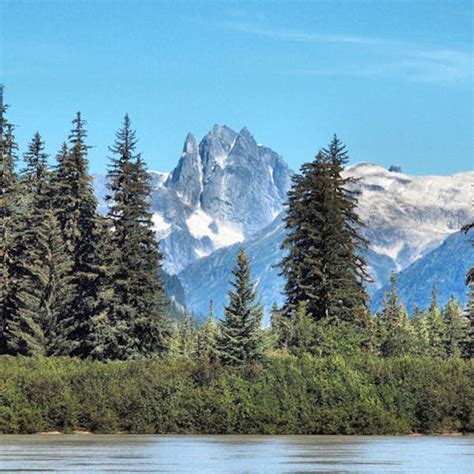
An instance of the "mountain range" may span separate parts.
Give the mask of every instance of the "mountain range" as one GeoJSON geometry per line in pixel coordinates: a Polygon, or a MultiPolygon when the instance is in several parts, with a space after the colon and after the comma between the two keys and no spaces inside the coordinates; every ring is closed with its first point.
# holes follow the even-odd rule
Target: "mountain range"
{"type": "MultiPolygon", "coordinates": [[[[156,232],[164,255],[164,269],[167,274],[178,276],[172,278],[173,297],[195,314],[204,315],[211,299],[219,313],[226,301],[228,283],[238,248],[243,245],[249,254],[253,276],[256,280],[260,299],[268,311],[273,303],[282,303],[283,281],[276,266],[283,255],[280,248],[285,232],[282,220],[286,198],[293,172],[278,153],[258,143],[246,127],[238,133],[226,126],[215,125],[199,143],[191,133],[187,135],[177,166],[171,173],[150,172],[153,190],[150,205],[156,232]]],[[[371,242],[366,257],[373,282],[367,286],[376,310],[379,305],[391,271],[401,271],[399,280],[401,297],[411,304],[416,297],[418,305],[424,305],[434,282],[422,270],[439,276],[437,287],[442,300],[448,290],[464,298],[460,275],[473,259],[473,251],[467,244],[467,237],[455,233],[467,222],[474,220],[474,212],[470,198],[474,172],[457,173],[451,176],[412,176],[402,173],[398,167],[392,167],[391,171],[372,163],[361,163],[347,169],[345,173],[357,179],[353,186],[358,193],[358,211],[365,225],[361,232],[371,242]],[[456,268],[442,279],[443,268],[449,262],[450,268],[456,268]]],[[[96,191],[104,211],[105,177],[97,174],[94,181],[96,191]]]]}

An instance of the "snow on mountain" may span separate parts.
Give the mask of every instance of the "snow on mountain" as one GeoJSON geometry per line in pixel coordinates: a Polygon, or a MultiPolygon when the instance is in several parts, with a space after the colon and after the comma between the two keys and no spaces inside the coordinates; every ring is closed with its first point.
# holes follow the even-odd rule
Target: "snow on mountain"
{"type": "Polygon", "coordinates": [[[440,244],[448,236],[474,217],[474,212],[471,201],[474,172],[457,173],[451,176],[411,176],[396,172],[391,172],[380,166],[369,163],[362,163],[348,168],[347,174],[359,180],[355,186],[360,191],[358,211],[366,226],[364,233],[373,250],[388,256],[396,262],[398,269],[403,269],[416,260],[440,244]]]}

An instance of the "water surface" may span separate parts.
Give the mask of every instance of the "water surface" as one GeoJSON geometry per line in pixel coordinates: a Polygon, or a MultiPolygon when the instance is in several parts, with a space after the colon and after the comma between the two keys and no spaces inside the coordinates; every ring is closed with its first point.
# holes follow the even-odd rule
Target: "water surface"
{"type": "Polygon", "coordinates": [[[19,436],[0,436],[0,472],[71,472],[92,473],[96,472],[125,473],[251,473],[403,473],[474,473],[474,437],[428,436],[373,437],[355,436],[168,436],[114,435],[23,435],[19,436]]]}

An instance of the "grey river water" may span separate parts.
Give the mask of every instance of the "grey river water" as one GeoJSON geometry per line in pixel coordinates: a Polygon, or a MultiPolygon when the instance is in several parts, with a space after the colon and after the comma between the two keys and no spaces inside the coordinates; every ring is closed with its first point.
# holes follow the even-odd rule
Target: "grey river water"
{"type": "Polygon", "coordinates": [[[373,437],[355,436],[151,436],[132,435],[24,435],[20,436],[0,436],[0,472],[19,472],[38,473],[42,472],[121,473],[147,472],[166,473],[311,473],[474,473],[474,437],[428,436],[373,437]]]}

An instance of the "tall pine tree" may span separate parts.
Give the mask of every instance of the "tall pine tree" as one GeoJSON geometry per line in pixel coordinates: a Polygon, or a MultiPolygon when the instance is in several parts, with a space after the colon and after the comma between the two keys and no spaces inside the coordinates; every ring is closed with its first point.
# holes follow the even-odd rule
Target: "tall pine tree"
{"type": "Polygon", "coordinates": [[[31,314],[24,310],[28,295],[24,295],[23,291],[28,282],[30,274],[29,265],[25,256],[28,251],[28,243],[31,236],[27,222],[28,206],[27,200],[15,171],[15,167],[17,147],[14,136],[14,126],[8,122],[6,115],[7,106],[3,102],[3,86],[0,86],[0,193],[0,230],[1,234],[0,263],[0,353],[31,355],[42,353],[42,338],[41,329],[36,320],[31,314]]]}
{"type": "Polygon", "coordinates": [[[113,156],[108,174],[110,194],[107,198],[109,203],[109,211],[108,216],[113,225],[112,242],[117,251],[119,257],[114,269],[114,307],[113,324],[120,328],[118,332],[117,357],[124,359],[162,355],[168,350],[170,329],[165,313],[165,298],[163,284],[160,276],[162,263],[162,256],[154,233],[151,215],[148,209],[151,190],[145,165],[136,150],[137,138],[127,114],[121,129],[117,132],[115,143],[110,149],[113,156]]]}
{"type": "Polygon", "coordinates": [[[363,323],[367,317],[367,297],[364,287],[364,281],[368,279],[363,254],[367,244],[359,233],[361,223],[355,210],[357,203],[356,194],[349,189],[354,180],[342,176],[343,169],[348,160],[348,156],[345,147],[335,135],[329,147],[318,154],[313,162],[304,164],[299,175],[294,176],[292,188],[289,193],[287,215],[285,219],[287,234],[282,247],[288,252],[281,264],[283,274],[286,278],[285,294],[287,298],[285,308],[286,314],[291,317],[301,303],[305,303],[307,311],[316,321],[325,318],[335,322],[340,321],[363,323]]]}
{"type": "Polygon", "coordinates": [[[64,145],[58,156],[58,166],[53,178],[53,203],[61,228],[67,253],[72,257],[71,274],[75,292],[70,311],[59,321],[61,338],[57,346],[59,353],[84,357],[89,355],[87,344],[90,335],[91,321],[96,311],[96,304],[100,290],[98,275],[101,264],[97,254],[97,248],[102,238],[99,223],[100,219],[97,213],[97,201],[93,193],[92,179],[88,172],[88,151],[90,147],[86,144],[87,132],[81,114],[77,112],[68,141],[69,147],[64,145]]]}

